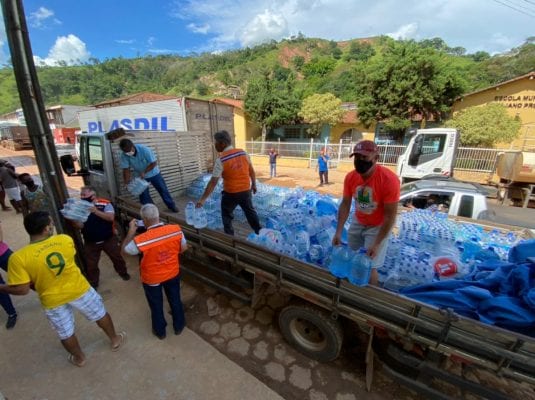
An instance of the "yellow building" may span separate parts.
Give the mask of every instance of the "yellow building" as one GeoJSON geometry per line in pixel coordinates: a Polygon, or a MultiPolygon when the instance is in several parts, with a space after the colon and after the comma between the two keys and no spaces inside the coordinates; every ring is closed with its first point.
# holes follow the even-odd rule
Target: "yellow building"
{"type": "Polygon", "coordinates": [[[373,127],[367,128],[360,122],[356,108],[352,109],[347,109],[341,122],[331,128],[330,133],[330,141],[335,143],[341,140],[355,142],[362,140],[374,140],[374,134],[373,127]]]}
{"type": "Polygon", "coordinates": [[[456,100],[452,107],[452,112],[454,113],[469,107],[480,106],[493,102],[503,104],[507,109],[511,116],[520,118],[522,124],[519,137],[511,143],[499,143],[496,148],[508,149],[535,150],[535,70],[527,74],[478,91],[467,94],[456,100]]]}
{"type": "Polygon", "coordinates": [[[245,148],[245,142],[258,138],[261,134],[261,127],[251,121],[246,115],[244,108],[244,104],[242,100],[223,98],[218,98],[213,101],[234,106],[234,124],[235,142],[235,146],[239,148],[245,148]]]}

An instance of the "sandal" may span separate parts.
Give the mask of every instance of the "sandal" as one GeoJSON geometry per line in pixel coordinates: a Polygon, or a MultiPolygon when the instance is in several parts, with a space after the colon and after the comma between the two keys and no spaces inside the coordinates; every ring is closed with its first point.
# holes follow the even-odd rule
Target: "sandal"
{"type": "Polygon", "coordinates": [[[73,365],[77,367],[82,367],[86,364],[86,360],[82,361],[81,363],[77,363],[73,354],[69,354],[68,357],[68,361],[73,365]]]}
{"type": "Polygon", "coordinates": [[[118,351],[126,342],[126,332],[122,331],[117,334],[120,338],[120,340],[118,344],[114,346],[112,346],[111,351],[114,352],[118,351]]]}

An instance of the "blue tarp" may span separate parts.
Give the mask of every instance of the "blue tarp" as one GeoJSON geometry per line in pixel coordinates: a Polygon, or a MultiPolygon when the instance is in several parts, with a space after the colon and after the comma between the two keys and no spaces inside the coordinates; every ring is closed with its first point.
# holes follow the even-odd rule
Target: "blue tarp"
{"type": "Polygon", "coordinates": [[[535,255],[535,240],[527,240],[512,248],[509,254],[509,262],[489,262],[476,265],[471,273],[460,280],[449,280],[435,282],[403,289],[400,292],[408,297],[442,308],[450,308],[461,315],[479,320],[486,323],[522,333],[531,336],[535,336],[535,264],[532,259],[535,255]]]}

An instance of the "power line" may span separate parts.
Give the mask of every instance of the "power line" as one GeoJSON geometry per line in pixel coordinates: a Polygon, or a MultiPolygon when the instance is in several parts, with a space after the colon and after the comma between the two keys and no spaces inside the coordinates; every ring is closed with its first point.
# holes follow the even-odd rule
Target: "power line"
{"type": "MultiPolygon", "coordinates": [[[[525,10],[529,13],[535,13],[535,8],[530,7],[525,5],[520,5],[522,4],[515,3],[515,0],[501,0],[520,8],[521,9],[525,10]]],[[[520,1],[521,0],[516,0],[516,2],[520,1]]],[[[522,0],[524,1],[526,0],[522,0]]]]}
{"type": "Polygon", "coordinates": [[[503,2],[499,0],[492,0],[495,2],[499,4],[503,5],[516,11],[525,15],[535,18],[535,14],[532,14],[528,12],[523,11],[515,7],[514,7],[507,3],[503,2]]]}
{"type": "Polygon", "coordinates": [[[530,4],[535,5],[535,2],[528,0],[522,0],[530,4]]]}

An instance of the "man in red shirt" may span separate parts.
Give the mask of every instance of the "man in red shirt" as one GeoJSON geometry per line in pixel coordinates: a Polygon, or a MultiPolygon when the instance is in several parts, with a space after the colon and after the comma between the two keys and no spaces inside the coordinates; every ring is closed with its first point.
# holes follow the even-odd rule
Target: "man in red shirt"
{"type": "Polygon", "coordinates": [[[377,285],[378,281],[377,268],[382,266],[384,262],[388,237],[395,223],[400,192],[400,184],[397,175],[385,167],[377,164],[379,156],[379,149],[373,141],[365,140],[356,144],[350,157],[354,157],[355,170],[348,173],[345,178],[343,198],[339,208],[336,233],[333,239],[333,245],[340,245],[343,228],[350,212],[352,199],[355,199],[356,212],[348,232],[348,244],[354,251],[364,246],[367,250],[367,255],[373,259],[373,268],[370,277],[370,284],[377,285]]]}

